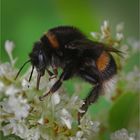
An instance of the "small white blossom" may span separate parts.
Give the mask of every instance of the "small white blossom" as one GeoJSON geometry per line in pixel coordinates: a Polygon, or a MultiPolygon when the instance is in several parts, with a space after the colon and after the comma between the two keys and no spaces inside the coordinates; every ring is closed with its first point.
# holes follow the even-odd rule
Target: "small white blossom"
{"type": "Polygon", "coordinates": [[[3,92],[5,88],[4,84],[1,80],[0,82],[0,92],[3,92]]]}
{"type": "Polygon", "coordinates": [[[4,133],[4,135],[13,134],[17,135],[18,136],[23,139],[30,140],[39,140],[40,136],[40,133],[38,128],[32,128],[30,129],[26,126],[24,121],[17,122],[16,120],[12,120],[11,119],[10,124],[5,125],[2,129],[4,133]]]}
{"type": "Polygon", "coordinates": [[[11,95],[10,97],[9,95],[9,98],[3,102],[2,106],[4,111],[9,113],[13,113],[15,115],[15,119],[19,120],[23,118],[26,118],[28,115],[30,107],[27,103],[25,99],[24,99],[20,96],[16,97],[15,95],[11,95]]]}
{"type": "Polygon", "coordinates": [[[125,75],[125,79],[127,82],[127,87],[130,91],[131,90],[139,92],[140,88],[139,84],[140,86],[140,72],[139,68],[135,66],[133,70],[134,71],[129,72],[127,75],[126,77],[125,75]]]}
{"type": "Polygon", "coordinates": [[[10,124],[3,126],[1,129],[4,135],[5,136],[10,135],[12,133],[11,129],[13,126],[11,123],[10,124]]]}
{"type": "Polygon", "coordinates": [[[5,136],[9,134],[14,134],[21,137],[21,138],[25,138],[25,134],[27,133],[28,129],[26,125],[25,126],[24,122],[18,122],[15,120],[10,120],[10,123],[6,125],[2,128],[3,131],[5,136]]]}
{"type": "Polygon", "coordinates": [[[83,131],[77,131],[76,136],[70,138],[70,140],[88,140],[88,139],[83,137],[84,133],[83,131]]]}
{"type": "Polygon", "coordinates": [[[40,136],[40,133],[38,128],[31,128],[33,129],[29,129],[26,137],[27,140],[39,140],[40,136]]]}
{"type": "Polygon", "coordinates": [[[117,41],[121,41],[124,37],[125,36],[121,33],[116,33],[116,39],[117,41]]]}
{"type": "Polygon", "coordinates": [[[22,81],[22,85],[23,89],[29,89],[30,85],[31,85],[28,80],[24,79],[22,81]]]}
{"type": "Polygon", "coordinates": [[[79,131],[76,133],[76,137],[81,138],[83,135],[84,134],[83,131],[79,131]]]}
{"type": "Polygon", "coordinates": [[[15,77],[16,72],[14,71],[13,70],[9,63],[3,63],[5,64],[0,64],[0,77],[3,77],[1,78],[6,77],[6,79],[11,80],[13,80],[14,75],[15,77]]]}
{"type": "Polygon", "coordinates": [[[12,52],[15,46],[13,42],[8,40],[5,42],[5,49],[9,55],[9,56],[12,55],[12,52]]]}
{"type": "Polygon", "coordinates": [[[5,42],[5,49],[10,59],[12,65],[14,65],[17,59],[14,59],[12,55],[12,52],[15,46],[13,42],[8,40],[5,42]]]}
{"type": "Polygon", "coordinates": [[[68,105],[67,103],[68,108],[75,109],[78,111],[79,111],[79,108],[83,105],[84,101],[79,99],[79,97],[78,96],[74,94],[68,101],[68,105]]]}
{"type": "Polygon", "coordinates": [[[37,122],[40,124],[44,124],[44,120],[42,116],[37,122]]]}
{"type": "Polygon", "coordinates": [[[109,22],[105,20],[103,23],[102,27],[101,25],[101,29],[102,37],[100,38],[105,39],[107,38],[110,37],[110,33],[109,22]]]}
{"type": "Polygon", "coordinates": [[[51,98],[53,104],[56,105],[60,103],[60,97],[58,93],[56,93],[52,95],[51,98]]]}
{"type": "Polygon", "coordinates": [[[9,96],[17,94],[19,91],[20,93],[20,89],[17,89],[15,86],[11,85],[7,87],[5,93],[5,94],[9,96]]]}
{"type": "Polygon", "coordinates": [[[136,53],[140,52],[140,41],[138,40],[132,39],[134,38],[129,38],[128,40],[128,44],[129,44],[131,48],[130,47],[131,51],[130,53],[136,53]]]}
{"type": "Polygon", "coordinates": [[[64,108],[63,108],[61,112],[61,119],[64,124],[69,128],[67,129],[71,129],[72,119],[72,118],[69,112],[64,108]]]}
{"type": "Polygon", "coordinates": [[[124,23],[122,22],[118,24],[117,24],[116,28],[116,32],[119,33],[121,33],[123,31],[124,27],[124,23]]]}
{"type": "Polygon", "coordinates": [[[86,117],[83,117],[81,120],[81,124],[79,126],[83,132],[84,132],[88,135],[91,136],[89,135],[94,135],[99,131],[99,127],[100,123],[98,121],[94,122],[90,120],[86,117]]]}

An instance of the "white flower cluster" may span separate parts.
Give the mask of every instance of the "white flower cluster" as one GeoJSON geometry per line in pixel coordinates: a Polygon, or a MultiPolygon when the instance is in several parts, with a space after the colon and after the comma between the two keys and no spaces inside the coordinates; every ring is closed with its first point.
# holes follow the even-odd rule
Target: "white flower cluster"
{"type": "Polygon", "coordinates": [[[108,21],[104,21],[102,26],[101,27],[101,33],[97,32],[91,32],[92,37],[97,40],[101,42],[105,43],[112,46],[119,46],[120,44],[120,43],[124,37],[123,32],[122,34],[124,24],[122,23],[118,24],[116,27],[116,34],[114,38],[112,38],[112,35],[109,23],[108,21]]]}
{"type": "Polygon", "coordinates": [[[134,71],[129,72],[125,79],[128,83],[127,85],[127,89],[131,91],[132,90],[134,91],[132,92],[137,92],[137,94],[140,90],[140,85],[139,87],[140,83],[140,71],[138,67],[136,65],[133,70],[134,71]]]}
{"type": "Polygon", "coordinates": [[[123,128],[124,129],[119,130],[115,132],[111,135],[111,140],[135,140],[135,135],[136,134],[132,133],[129,134],[127,130],[123,128]]]}
{"type": "Polygon", "coordinates": [[[14,134],[25,140],[51,140],[68,139],[77,140],[77,138],[83,138],[88,140],[89,136],[93,138],[99,129],[99,122],[94,122],[90,120],[87,115],[82,121],[80,126],[78,126],[77,119],[77,114],[79,109],[83,102],[78,96],[77,92],[70,97],[65,93],[63,88],[61,88],[60,93],[56,92],[52,95],[48,96],[44,101],[39,101],[39,96],[49,90],[56,80],[56,79],[49,81],[46,74],[41,80],[40,87],[40,91],[35,90],[36,78],[37,74],[35,71],[33,74],[31,83],[30,84],[26,78],[30,75],[30,69],[24,74],[24,78],[20,77],[15,81],[14,79],[17,71],[13,66],[14,62],[15,62],[13,58],[12,53],[13,48],[10,48],[10,46],[13,47],[13,42],[7,41],[5,47],[11,61],[11,64],[7,63],[1,63],[0,66],[0,125],[1,125],[0,129],[6,137],[6,135],[14,134]]]}

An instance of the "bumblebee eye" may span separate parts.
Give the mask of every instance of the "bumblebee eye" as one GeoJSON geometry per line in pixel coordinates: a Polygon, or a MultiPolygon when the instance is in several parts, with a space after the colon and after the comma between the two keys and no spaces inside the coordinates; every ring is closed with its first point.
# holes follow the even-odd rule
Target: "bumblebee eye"
{"type": "Polygon", "coordinates": [[[38,64],[36,65],[37,71],[41,73],[41,75],[44,75],[45,67],[45,62],[44,57],[42,52],[40,51],[38,55],[38,64]]]}
{"type": "Polygon", "coordinates": [[[39,63],[42,63],[43,61],[43,56],[41,52],[40,51],[38,58],[39,59],[39,63]]]}

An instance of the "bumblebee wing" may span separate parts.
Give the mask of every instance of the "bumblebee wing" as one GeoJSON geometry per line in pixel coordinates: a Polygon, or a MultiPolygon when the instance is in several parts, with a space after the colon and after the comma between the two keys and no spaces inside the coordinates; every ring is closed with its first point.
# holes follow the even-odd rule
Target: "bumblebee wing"
{"type": "Polygon", "coordinates": [[[96,45],[98,44],[94,44],[94,42],[90,40],[86,39],[81,39],[83,40],[76,40],[69,43],[65,45],[65,46],[66,49],[79,50],[95,49],[96,47],[100,48],[98,47],[102,48],[104,46],[100,44],[96,45]]]}
{"type": "Polygon", "coordinates": [[[69,50],[67,51],[73,51],[71,52],[76,51],[74,52],[78,53],[79,56],[86,57],[90,57],[94,59],[98,58],[100,55],[104,50],[103,46],[102,44],[98,44],[98,45],[93,42],[89,40],[85,40],[81,39],[83,40],[76,40],[72,42],[71,42],[64,47],[67,49],[69,50]]]}
{"type": "Polygon", "coordinates": [[[67,49],[74,50],[79,50],[83,51],[88,50],[94,51],[98,53],[99,52],[105,51],[110,53],[112,52],[117,54],[122,57],[123,52],[122,52],[115,48],[111,46],[109,46],[105,44],[98,42],[92,41],[87,39],[83,39],[81,40],[76,40],[69,43],[65,45],[66,50],[67,49]]]}

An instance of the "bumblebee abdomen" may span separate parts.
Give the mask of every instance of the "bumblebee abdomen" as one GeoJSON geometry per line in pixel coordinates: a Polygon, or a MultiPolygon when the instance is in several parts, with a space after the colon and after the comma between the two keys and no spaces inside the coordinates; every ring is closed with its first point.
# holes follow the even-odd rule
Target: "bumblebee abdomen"
{"type": "Polygon", "coordinates": [[[101,74],[103,79],[105,80],[106,78],[106,80],[110,78],[117,73],[117,69],[115,61],[112,55],[104,51],[102,53],[96,61],[96,64],[97,68],[101,74]]]}

